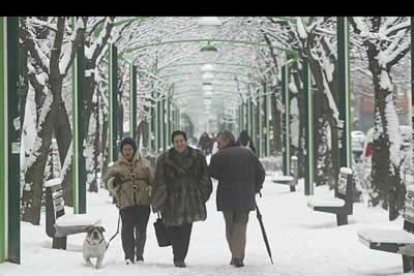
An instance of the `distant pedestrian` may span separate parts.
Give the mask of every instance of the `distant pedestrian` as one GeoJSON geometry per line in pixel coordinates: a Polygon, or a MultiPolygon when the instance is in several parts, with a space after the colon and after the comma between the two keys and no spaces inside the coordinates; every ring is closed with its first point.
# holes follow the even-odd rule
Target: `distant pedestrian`
{"type": "Polygon", "coordinates": [[[199,142],[198,146],[206,156],[210,154],[211,152],[211,140],[212,140],[208,134],[209,133],[204,132],[201,136],[199,140],[199,142]]]}
{"type": "Polygon", "coordinates": [[[104,181],[109,189],[115,194],[117,201],[117,206],[120,210],[122,225],[121,233],[122,245],[124,251],[126,264],[135,263],[135,256],[137,261],[144,261],[143,254],[146,241],[146,231],[150,213],[150,199],[151,187],[154,182],[154,172],[148,160],[139,154],[135,141],[131,137],[126,137],[121,142],[118,160],[108,171],[104,178],[104,181]]]}
{"type": "Polygon", "coordinates": [[[238,145],[245,148],[249,148],[251,150],[255,153],[256,152],[253,143],[252,139],[251,139],[246,130],[244,130],[240,132],[237,142],[238,145]]]}
{"type": "Polygon", "coordinates": [[[211,157],[208,170],[211,177],[219,180],[217,190],[216,202],[218,211],[222,211],[224,216],[226,227],[226,236],[232,256],[230,264],[239,267],[244,266],[244,262],[246,238],[246,234],[249,212],[255,210],[256,205],[255,198],[256,193],[260,193],[265,177],[265,171],[257,156],[250,150],[239,146],[235,143],[235,139],[232,133],[228,131],[224,131],[219,134],[217,140],[219,151],[211,157]]]}
{"type": "Polygon", "coordinates": [[[159,157],[157,161],[155,182],[151,201],[153,212],[160,212],[162,219],[166,225],[171,237],[174,259],[173,259],[175,267],[186,267],[185,260],[188,251],[192,227],[193,222],[206,220],[207,214],[205,204],[209,198],[212,191],[212,183],[207,171],[207,165],[205,157],[201,151],[188,146],[186,133],[182,131],[174,131],[172,134],[173,147],[159,157]]]}

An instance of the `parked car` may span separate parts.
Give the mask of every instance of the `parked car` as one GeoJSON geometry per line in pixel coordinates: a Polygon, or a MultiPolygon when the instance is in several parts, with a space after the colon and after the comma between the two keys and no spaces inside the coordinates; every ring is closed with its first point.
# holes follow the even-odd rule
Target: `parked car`
{"type": "MultiPolygon", "coordinates": [[[[400,148],[401,152],[401,158],[403,173],[406,174],[407,170],[411,170],[410,159],[411,161],[411,151],[410,149],[412,133],[412,128],[407,125],[400,125],[399,130],[401,137],[401,144],[400,148]]],[[[374,147],[373,140],[374,130],[374,126],[367,131],[367,133],[365,136],[364,151],[364,155],[363,159],[365,171],[365,178],[370,177],[370,175],[372,164],[372,156],[374,147]]]]}
{"type": "MultiPolygon", "coordinates": [[[[412,128],[410,126],[406,125],[400,125],[399,128],[400,133],[401,137],[401,149],[405,151],[406,149],[407,151],[411,143],[412,128]]],[[[373,143],[374,127],[373,127],[368,130],[366,136],[365,134],[364,151],[364,159],[368,161],[372,158],[373,149],[374,147],[373,143]]]]}
{"type": "MultiPolygon", "coordinates": [[[[372,160],[372,156],[374,149],[374,129],[372,126],[367,132],[365,136],[364,146],[361,165],[357,168],[359,172],[358,177],[362,184],[366,187],[370,187],[371,178],[372,160]]],[[[410,146],[411,142],[412,128],[406,125],[400,125],[398,128],[400,132],[401,138],[401,148],[400,146],[401,154],[401,160],[403,163],[403,169],[402,171],[405,175],[407,171],[411,168],[410,164],[411,156],[410,146]]]]}

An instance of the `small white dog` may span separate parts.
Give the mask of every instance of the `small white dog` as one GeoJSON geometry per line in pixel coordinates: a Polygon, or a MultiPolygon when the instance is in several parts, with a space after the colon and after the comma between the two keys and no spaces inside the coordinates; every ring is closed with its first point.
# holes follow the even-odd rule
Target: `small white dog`
{"type": "Polygon", "coordinates": [[[83,255],[85,262],[89,265],[93,266],[92,261],[91,263],[91,258],[97,258],[95,268],[98,269],[101,267],[104,257],[106,250],[107,243],[104,237],[103,232],[105,231],[104,227],[100,226],[91,226],[86,227],[87,234],[84,241],[83,246],[83,255]]]}

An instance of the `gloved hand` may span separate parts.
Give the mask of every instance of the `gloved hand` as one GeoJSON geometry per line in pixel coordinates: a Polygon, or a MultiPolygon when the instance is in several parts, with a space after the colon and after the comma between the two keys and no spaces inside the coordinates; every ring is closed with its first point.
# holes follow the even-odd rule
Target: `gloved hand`
{"type": "Polygon", "coordinates": [[[119,174],[117,174],[114,179],[113,182],[113,186],[116,187],[121,184],[122,184],[123,180],[122,181],[122,176],[119,174]]]}
{"type": "Polygon", "coordinates": [[[146,189],[148,193],[150,198],[151,198],[152,191],[152,187],[149,185],[147,185],[145,189],[146,189]]]}

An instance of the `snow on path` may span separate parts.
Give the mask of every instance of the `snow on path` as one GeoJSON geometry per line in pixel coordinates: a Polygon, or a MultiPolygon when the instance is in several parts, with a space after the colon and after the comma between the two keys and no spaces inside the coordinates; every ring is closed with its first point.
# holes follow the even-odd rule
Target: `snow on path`
{"type": "MultiPolygon", "coordinates": [[[[324,275],[347,276],[377,276],[402,274],[402,265],[400,255],[371,250],[360,243],[356,234],[358,230],[366,228],[384,227],[392,229],[402,229],[402,218],[389,223],[387,212],[377,208],[368,209],[361,203],[354,204],[354,215],[349,217],[349,225],[337,227],[335,215],[327,213],[313,212],[307,205],[307,199],[303,192],[303,180],[300,181],[295,193],[289,192],[289,187],[272,183],[269,176],[264,186],[262,198],[257,199],[263,218],[273,255],[274,265],[270,263],[255,212],[250,213],[247,237],[245,268],[235,268],[229,265],[230,254],[225,237],[223,215],[216,211],[215,198],[215,189],[207,204],[208,216],[207,221],[194,223],[189,251],[186,261],[188,267],[184,269],[175,268],[172,263],[171,247],[161,248],[157,246],[153,226],[156,216],[152,214],[148,225],[146,250],[144,254],[145,264],[125,265],[119,234],[109,246],[102,270],[96,270],[86,266],[81,253],[84,234],[68,236],[68,251],[51,249],[51,240],[45,233],[43,216],[41,226],[35,226],[22,222],[22,265],[8,263],[0,264],[0,276],[59,276],[90,275],[111,276],[120,274],[124,276],[149,275],[159,276],[176,275],[231,276],[241,275],[284,276],[311,276],[324,275]]],[[[106,231],[107,241],[115,233],[118,219],[118,212],[106,190],[102,189],[98,194],[88,193],[88,213],[101,219],[106,231]]],[[[334,194],[326,187],[317,187],[315,195],[328,196],[334,194]]],[[[68,207],[67,214],[72,211],[68,207]]]]}

